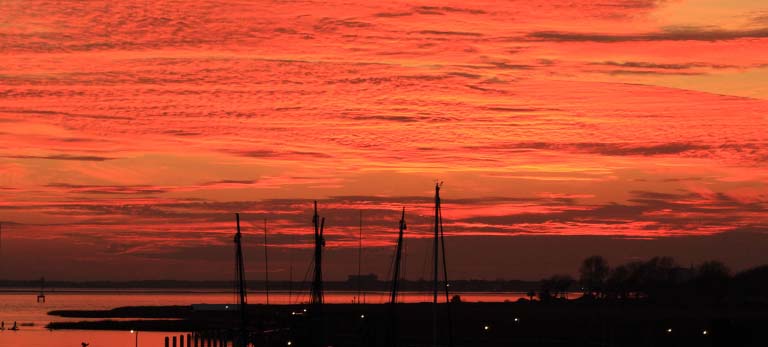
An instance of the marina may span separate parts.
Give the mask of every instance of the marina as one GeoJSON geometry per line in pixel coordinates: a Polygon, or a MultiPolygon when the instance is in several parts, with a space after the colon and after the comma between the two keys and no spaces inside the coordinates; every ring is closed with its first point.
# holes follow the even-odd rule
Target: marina
{"type": "MultiPolygon", "coordinates": [[[[139,334],[144,333],[145,345],[169,347],[385,346],[475,346],[479,343],[489,346],[562,346],[574,344],[608,346],[674,346],[689,342],[717,346],[740,339],[749,340],[764,320],[765,305],[735,305],[724,311],[713,306],[679,306],[643,300],[628,301],[628,294],[610,301],[597,289],[590,289],[578,294],[556,289],[557,285],[542,281],[538,300],[534,301],[532,292],[451,292],[441,210],[440,184],[435,185],[432,237],[431,291],[401,292],[403,281],[400,270],[406,227],[406,207],[401,210],[388,291],[362,291],[362,276],[351,277],[345,285],[358,285],[358,291],[328,291],[323,276],[323,262],[325,218],[320,215],[315,201],[312,220],[314,240],[311,283],[299,285],[287,283],[288,288],[305,288],[294,291],[269,290],[269,281],[265,278],[264,291],[248,291],[239,214],[235,214],[234,258],[235,274],[232,292],[92,292],[64,291],[49,295],[49,301],[44,300],[44,278],[36,301],[33,305],[26,292],[4,293],[0,312],[13,312],[13,327],[0,336],[0,342],[14,340],[29,328],[29,337],[55,344],[62,342],[55,337],[58,332],[87,331],[97,338],[125,340],[133,337],[135,346],[139,345],[139,334]]],[[[647,263],[659,269],[672,264],[670,260],[654,258],[647,263]]],[[[585,260],[583,267],[598,268],[602,257],[592,257],[585,260]]],[[[264,222],[265,246],[268,233],[264,222]]]]}

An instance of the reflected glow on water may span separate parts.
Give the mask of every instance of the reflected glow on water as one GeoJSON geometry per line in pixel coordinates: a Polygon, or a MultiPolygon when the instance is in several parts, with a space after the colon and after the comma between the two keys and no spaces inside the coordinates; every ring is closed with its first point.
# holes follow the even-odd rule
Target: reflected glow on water
{"type": "MultiPolygon", "coordinates": [[[[21,330],[19,331],[4,331],[0,332],[0,346],[9,347],[81,347],[82,342],[90,343],[89,347],[134,347],[136,343],[135,335],[127,331],[96,331],[74,330],[58,331],[36,330],[21,330]]],[[[161,332],[139,332],[138,346],[153,346],[151,347],[163,346],[164,337],[169,333],[161,332]]]]}
{"type": "MultiPolygon", "coordinates": [[[[85,292],[51,292],[46,295],[47,302],[43,304],[36,303],[36,293],[0,293],[0,320],[4,322],[6,329],[11,327],[14,321],[21,326],[19,331],[0,331],[0,346],[49,347],[80,347],[82,342],[90,342],[90,347],[111,346],[134,346],[136,336],[127,331],[84,331],[80,330],[62,331],[49,331],[44,328],[50,321],[81,321],[89,319],[77,318],[66,318],[46,315],[51,310],[105,310],[125,306],[175,305],[188,305],[200,303],[217,304],[234,303],[235,299],[232,293],[186,292],[182,293],[162,292],[85,292]]],[[[525,293],[484,293],[457,293],[465,301],[483,301],[488,302],[509,300],[514,301],[525,296],[525,293]]],[[[276,304],[299,303],[307,302],[309,298],[308,293],[270,292],[270,303],[276,304]]],[[[163,338],[169,333],[157,332],[139,332],[139,345],[152,346],[162,346],[163,338]]],[[[357,292],[327,292],[325,298],[327,303],[351,303],[357,300],[357,292]]],[[[422,292],[404,292],[400,297],[401,302],[418,302],[431,301],[431,294],[422,292]]],[[[388,292],[369,292],[364,295],[364,303],[385,303],[388,298],[388,292]]],[[[261,292],[250,292],[248,298],[251,304],[266,303],[266,296],[261,292]]],[[[444,300],[442,294],[439,299],[444,300]]]]}

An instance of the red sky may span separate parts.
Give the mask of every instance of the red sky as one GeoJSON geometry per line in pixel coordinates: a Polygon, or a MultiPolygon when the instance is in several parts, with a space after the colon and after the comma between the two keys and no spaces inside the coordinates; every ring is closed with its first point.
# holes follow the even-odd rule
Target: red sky
{"type": "Polygon", "coordinates": [[[580,258],[603,253],[613,264],[656,255],[674,255],[683,265],[719,258],[737,270],[768,262],[768,83],[768,5],[763,1],[734,0],[472,1],[303,2],[273,1],[95,1],[0,1],[0,220],[4,224],[0,278],[110,279],[231,278],[233,212],[242,212],[247,234],[249,278],[263,277],[260,247],[263,218],[269,219],[273,278],[287,278],[291,262],[296,274],[303,274],[310,260],[305,248],[311,237],[311,199],[317,199],[328,223],[328,278],[339,279],[355,271],[359,209],[363,209],[366,252],[364,270],[386,275],[401,207],[407,208],[410,241],[408,278],[423,277],[427,245],[415,239],[427,237],[434,181],[443,181],[444,218],[452,277],[536,279],[556,273],[574,273],[580,258]]]}

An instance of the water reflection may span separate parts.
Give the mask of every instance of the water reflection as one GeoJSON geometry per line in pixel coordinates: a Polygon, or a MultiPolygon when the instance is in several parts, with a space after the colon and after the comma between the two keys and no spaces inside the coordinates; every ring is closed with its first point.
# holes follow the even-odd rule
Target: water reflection
{"type": "MultiPolygon", "coordinates": [[[[136,336],[127,331],[49,331],[44,328],[50,321],[80,321],[88,319],[48,316],[48,312],[54,310],[106,310],[123,306],[186,305],[199,303],[220,304],[232,303],[235,299],[233,293],[189,292],[145,292],[129,291],[111,292],[82,291],[78,292],[50,292],[46,295],[47,303],[41,304],[36,302],[34,292],[0,294],[0,321],[4,321],[6,329],[0,332],[0,346],[51,347],[80,347],[82,342],[90,343],[90,347],[111,346],[134,346],[136,336]],[[17,321],[20,330],[15,331],[6,330],[17,321]]],[[[525,297],[525,293],[494,293],[457,293],[465,301],[513,301],[525,297]]],[[[308,293],[270,292],[270,303],[281,304],[295,304],[309,301],[308,293]]],[[[163,340],[170,333],[156,332],[140,332],[139,345],[154,346],[162,346],[163,340]]],[[[351,303],[358,301],[357,292],[327,292],[325,298],[327,303],[351,303]]],[[[422,302],[431,300],[431,294],[420,292],[403,292],[400,302],[422,302]]],[[[368,303],[385,303],[388,299],[388,292],[368,292],[358,300],[368,303]]],[[[249,292],[249,303],[254,304],[265,303],[266,297],[262,292],[249,292]]]]}
{"type": "MultiPolygon", "coordinates": [[[[4,331],[0,332],[0,346],[17,347],[15,346],[34,347],[81,347],[83,342],[88,343],[90,347],[134,347],[136,342],[136,336],[127,331],[96,331],[74,330],[58,331],[36,330],[20,330],[18,331],[4,331]]],[[[138,341],[138,346],[163,346],[164,337],[170,334],[165,332],[141,332],[138,341]]]]}

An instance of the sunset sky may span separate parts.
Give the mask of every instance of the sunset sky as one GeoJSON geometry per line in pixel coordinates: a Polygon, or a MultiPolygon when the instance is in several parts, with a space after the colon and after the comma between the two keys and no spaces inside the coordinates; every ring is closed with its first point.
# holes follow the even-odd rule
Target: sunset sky
{"type": "Polygon", "coordinates": [[[430,277],[425,263],[435,181],[441,181],[450,277],[537,279],[557,273],[574,274],[582,257],[602,253],[613,264],[660,255],[674,256],[683,266],[718,258],[737,270],[768,262],[768,5],[764,0],[324,1],[34,1],[0,0],[0,221],[3,227],[0,278],[103,279],[232,279],[234,212],[242,213],[249,280],[263,278],[262,227],[268,219],[272,278],[287,279],[292,265],[295,280],[302,280],[310,261],[311,201],[316,199],[327,224],[327,279],[341,279],[357,271],[357,235],[362,211],[365,249],[363,271],[387,275],[401,207],[407,208],[407,278],[430,277]]]}

